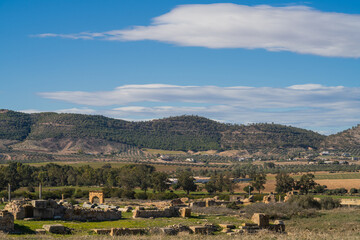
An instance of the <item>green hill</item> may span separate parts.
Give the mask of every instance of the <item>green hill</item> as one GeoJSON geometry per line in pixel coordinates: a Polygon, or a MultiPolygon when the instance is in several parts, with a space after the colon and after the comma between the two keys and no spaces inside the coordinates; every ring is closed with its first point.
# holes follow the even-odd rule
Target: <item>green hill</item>
{"type": "Polygon", "coordinates": [[[136,146],[142,148],[151,148],[169,150],[192,150],[196,151],[209,150],[250,149],[273,148],[317,148],[326,137],[314,132],[298,128],[275,124],[263,124],[241,125],[223,124],[200,116],[181,116],[141,122],[133,122],[92,115],[72,114],[42,113],[28,114],[5,110],[0,110],[0,139],[8,139],[22,141],[41,141],[47,139],[59,140],[64,139],[94,139],[136,146]]]}

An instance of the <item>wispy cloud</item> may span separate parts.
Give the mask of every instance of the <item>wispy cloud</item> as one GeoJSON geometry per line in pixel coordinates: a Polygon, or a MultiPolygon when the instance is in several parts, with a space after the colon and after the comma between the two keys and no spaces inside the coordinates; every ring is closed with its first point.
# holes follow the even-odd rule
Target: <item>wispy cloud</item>
{"type": "Polygon", "coordinates": [[[65,92],[54,92],[38,93],[45,98],[59,100],[81,105],[92,106],[103,110],[97,110],[76,108],[64,110],[57,112],[72,112],[98,114],[119,118],[147,119],[187,114],[196,114],[227,122],[240,123],[265,122],[274,122],[321,131],[333,132],[353,126],[360,122],[360,88],[351,88],[340,86],[331,87],[315,84],[295,85],[283,88],[263,87],[251,87],[239,86],[229,87],[207,86],[184,86],[156,84],[148,85],[126,85],[118,87],[112,91],[94,92],[69,91],[65,92]]]}
{"type": "Polygon", "coordinates": [[[329,12],[323,12],[304,6],[273,7],[267,5],[249,6],[226,3],[217,4],[198,4],[178,6],[166,14],[154,18],[150,26],[136,26],[130,28],[97,33],[91,32],[85,32],[73,34],[59,34],[49,33],[34,35],[38,37],[57,37],[75,39],[97,39],[119,41],[129,41],[152,40],[170,43],[182,46],[194,46],[210,48],[226,48],[265,49],[271,51],[287,51],[299,53],[333,57],[360,57],[360,15],[329,12]]]}

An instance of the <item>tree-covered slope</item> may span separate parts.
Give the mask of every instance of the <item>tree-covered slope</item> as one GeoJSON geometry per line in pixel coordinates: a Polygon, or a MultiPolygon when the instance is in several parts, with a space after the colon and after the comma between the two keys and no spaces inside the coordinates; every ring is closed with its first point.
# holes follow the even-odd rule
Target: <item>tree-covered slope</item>
{"type": "Polygon", "coordinates": [[[101,116],[74,114],[40,113],[32,114],[28,114],[11,111],[2,111],[0,114],[0,139],[32,140],[57,139],[98,139],[126,144],[140,147],[173,150],[192,150],[249,149],[259,149],[265,147],[269,148],[308,147],[318,147],[325,137],[312,131],[297,128],[274,124],[233,125],[220,123],[203,117],[195,116],[181,116],[149,121],[135,122],[114,119],[101,116]]]}
{"type": "Polygon", "coordinates": [[[0,139],[17,140],[23,140],[27,137],[31,130],[31,116],[28,114],[17,112],[6,110],[0,110],[0,139]]]}
{"type": "Polygon", "coordinates": [[[328,136],[322,143],[322,147],[327,148],[341,149],[356,148],[360,148],[360,124],[356,126],[344,131],[328,136]]]}

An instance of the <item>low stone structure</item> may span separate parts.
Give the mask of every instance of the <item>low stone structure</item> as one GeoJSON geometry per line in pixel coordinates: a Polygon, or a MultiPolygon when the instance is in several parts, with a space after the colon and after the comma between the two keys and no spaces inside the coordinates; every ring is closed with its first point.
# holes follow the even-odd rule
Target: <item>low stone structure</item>
{"type": "Polygon", "coordinates": [[[181,208],[173,206],[169,206],[171,207],[167,207],[162,210],[146,210],[143,208],[137,207],[133,212],[133,218],[151,218],[168,217],[166,218],[174,217],[178,217],[180,216],[187,217],[191,216],[191,209],[187,208],[181,208]]]}
{"type": "Polygon", "coordinates": [[[191,226],[189,227],[193,234],[197,234],[208,235],[213,233],[216,229],[213,224],[207,224],[209,225],[199,226],[191,226]]]}
{"type": "Polygon", "coordinates": [[[107,235],[110,234],[111,230],[112,229],[92,229],[93,232],[97,234],[103,235],[107,235]]]}
{"type": "Polygon", "coordinates": [[[34,200],[32,201],[13,201],[6,205],[5,209],[12,213],[16,219],[32,218],[41,220],[50,219],[74,220],[77,221],[98,221],[117,220],[121,218],[121,211],[112,208],[108,209],[102,209],[84,208],[65,203],[60,203],[60,204],[53,200],[34,200]]]}
{"type": "Polygon", "coordinates": [[[142,235],[148,233],[149,230],[144,228],[111,228],[110,235],[111,236],[131,235],[142,235]]]}
{"type": "Polygon", "coordinates": [[[271,193],[271,194],[268,195],[263,197],[263,203],[269,204],[270,203],[276,203],[276,199],[275,195],[271,193]]]}
{"type": "Polygon", "coordinates": [[[269,226],[269,216],[263,213],[254,213],[251,219],[251,221],[258,225],[259,227],[263,228],[269,226]]]}
{"type": "Polygon", "coordinates": [[[13,231],[14,229],[14,218],[13,214],[12,214],[6,210],[2,210],[1,212],[0,210],[0,231],[9,232],[13,231]]]}
{"type": "Polygon", "coordinates": [[[52,224],[48,225],[43,225],[43,229],[48,232],[58,234],[63,234],[67,233],[67,231],[65,227],[61,224],[52,224]]]}
{"type": "Polygon", "coordinates": [[[184,218],[187,217],[191,217],[191,209],[189,208],[181,208],[180,211],[180,216],[184,218]]]}
{"type": "Polygon", "coordinates": [[[287,192],[285,197],[284,198],[284,202],[286,202],[294,195],[296,195],[300,194],[296,191],[289,191],[291,192],[287,192]]]}
{"type": "Polygon", "coordinates": [[[190,205],[190,207],[204,207],[221,206],[225,206],[228,204],[233,202],[237,203],[241,203],[243,202],[238,199],[240,198],[236,198],[236,201],[230,201],[218,200],[220,199],[216,196],[213,198],[208,198],[201,200],[193,202],[190,205]]]}
{"type": "Polygon", "coordinates": [[[121,211],[119,211],[112,209],[88,209],[80,207],[74,206],[68,206],[65,211],[63,216],[62,217],[63,220],[82,221],[108,221],[117,220],[121,219],[122,216],[121,211]]]}

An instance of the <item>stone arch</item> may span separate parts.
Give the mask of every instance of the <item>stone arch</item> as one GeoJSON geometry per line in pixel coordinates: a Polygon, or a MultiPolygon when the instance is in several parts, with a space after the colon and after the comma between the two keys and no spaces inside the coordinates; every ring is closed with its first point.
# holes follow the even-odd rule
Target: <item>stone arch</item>
{"type": "Polygon", "coordinates": [[[90,191],[89,194],[89,202],[92,203],[94,202],[94,198],[97,197],[99,200],[100,204],[103,204],[104,202],[104,193],[101,191],[90,191]]]}

